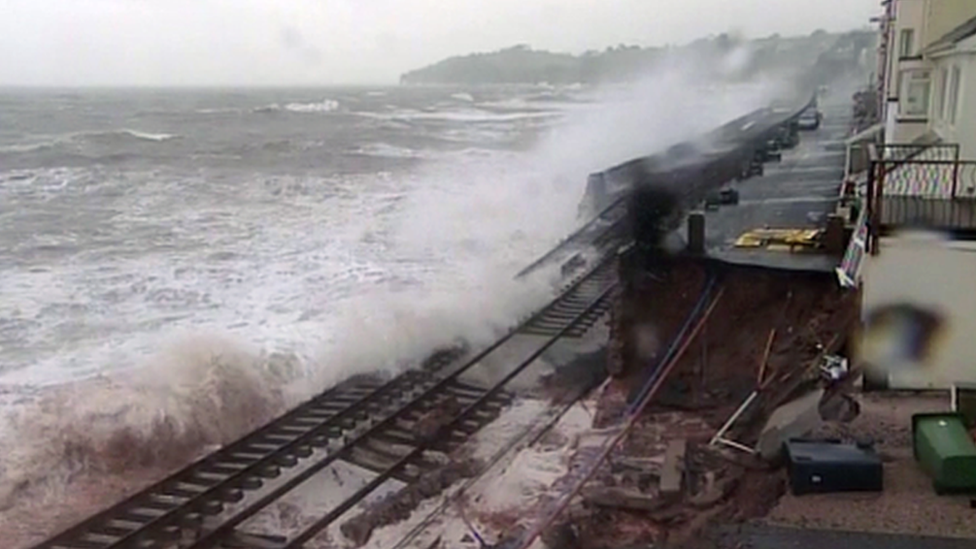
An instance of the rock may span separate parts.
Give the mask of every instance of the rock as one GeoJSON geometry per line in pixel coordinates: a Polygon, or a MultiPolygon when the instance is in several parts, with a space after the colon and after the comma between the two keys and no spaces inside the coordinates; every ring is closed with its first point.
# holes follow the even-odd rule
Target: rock
{"type": "Polygon", "coordinates": [[[440,429],[449,423],[458,415],[463,411],[463,407],[455,397],[451,396],[439,402],[430,410],[420,416],[413,428],[414,434],[422,440],[427,440],[433,437],[439,433],[440,429]]]}
{"type": "Polygon", "coordinates": [[[776,460],[782,453],[784,444],[788,439],[802,437],[819,427],[822,422],[820,415],[820,402],[824,394],[824,389],[818,389],[812,392],[785,404],[776,409],[770,416],[760,435],[757,447],[760,456],[767,461],[776,460]]]}
{"type": "Polygon", "coordinates": [[[544,530],[540,537],[543,543],[550,549],[580,549],[581,547],[575,528],[568,522],[562,522],[544,530]]]}
{"type": "Polygon", "coordinates": [[[849,423],[855,419],[860,413],[860,404],[850,395],[839,394],[833,397],[825,399],[820,405],[819,411],[822,419],[829,421],[833,421],[843,423],[849,423]]]}
{"type": "Polygon", "coordinates": [[[340,527],[340,531],[351,541],[357,546],[361,546],[368,542],[374,527],[368,516],[362,515],[349,520],[340,527]]]}
{"type": "Polygon", "coordinates": [[[689,497],[687,501],[690,506],[701,509],[713,506],[731,493],[737,485],[740,479],[740,475],[729,474],[721,478],[717,478],[716,473],[709,471],[705,476],[704,487],[700,492],[689,497]]]}

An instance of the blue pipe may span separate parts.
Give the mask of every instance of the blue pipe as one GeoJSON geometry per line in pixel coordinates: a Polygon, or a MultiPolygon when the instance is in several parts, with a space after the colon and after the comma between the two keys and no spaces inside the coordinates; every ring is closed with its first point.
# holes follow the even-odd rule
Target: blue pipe
{"type": "Polygon", "coordinates": [[[663,371],[663,367],[672,359],[680,343],[686,336],[694,320],[698,318],[708,301],[716,282],[717,277],[710,271],[708,281],[692,311],[688,315],[678,334],[672,340],[667,352],[660,360],[634,400],[627,408],[626,415],[631,416],[636,413],[663,371]]]}

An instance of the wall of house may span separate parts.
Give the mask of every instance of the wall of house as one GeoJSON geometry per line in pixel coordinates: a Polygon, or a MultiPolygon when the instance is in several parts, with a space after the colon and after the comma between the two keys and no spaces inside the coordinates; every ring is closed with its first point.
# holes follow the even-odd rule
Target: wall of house
{"type": "Polygon", "coordinates": [[[959,44],[958,49],[970,51],[960,54],[942,56],[935,58],[933,76],[933,95],[930,125],[945,142],[960,143],[960,155],[962,159],[976,160],[976,119],[976,36],[959,44]],[[947,80],[945,87],[940,76],[943,69],[951,70],[954,65],[960,68],[962,77],[959,93],[959,100],[955,125],[948,119],[948,113],[944,119],[942,106],[943,101],[947,101],[946,86],[950,85],[951,79],[947,80]]]}
{"type": "Polygon", "coordinates": [[[934,42],[976,15],[976,3],[972,0],[928,0],[925,35],[927,44],[934,42]]]}
{"type": "Polygon", "coordinates": [[[901,31],[907,28],[914,29],[914,50],[911,55],[918,55],[928,40],[926,34],[926,18],[929,11],[929,0],[898,0],[896,7],[896,18],[893,51],[897,59],[901,51],[901,31]]]}
{"type": "MultiPolygon", "coordinates": [[[[976,293],[972,288],[976,277],[976,244],[951,243],[926,237],[882,239],[880,255],[868,258],[863,271],[865,316],[880,306],[906,302],[940,315],[944,322],[941,334],[934,342],[932,354],[923,361],[914,361],[895,358],[876,349],[862,348],[862,358],[882,366],[888,373],[888,383],[891,388],[908,389],[946,388],[955,381],[976,382],[976,293]]],[[[900,338],[905,339],[909,333],[902,331],[900,338]]]]}
{"type": "Polygon", "coordinates": [[[963,77],[960,92],[959,116],[956,126],[956,139],[961,145],[961,157],[970,160],[976,160],[976,37],[972,37],[960,45],[961,48],[968,48],[971,52],[961,58],[963,77]]]}
{"type": "MultiPolygon", "coordinates": [[[[921,68],[921,61],[901,61],[902,41],[902,31],[911,28],[914,32],[912,56],[919,54],[923,45],[925,29],[925,20],[927,13],[929,0],[897,0],[895,7],[895,21],[890,35],[889,66],[886,99],[899,99],[904,101],[903,76],[903,71],[907,68],[921,68]]],[[[886,140],[890,143],[908,143],[924,135],[928,129],[922,119],[906,122],[901,119],[899,101],[888,101],[885,118],[886,140]]]]}
{"type": "Polygon", "coordinates": [[[906,144],[912,142],[921,137],[928,132],[928,125],[924,120],[907,122],[903,120],[894,123],[894,131],[888,134],[890,136],[885,139],[890,143],[906,144]]]}

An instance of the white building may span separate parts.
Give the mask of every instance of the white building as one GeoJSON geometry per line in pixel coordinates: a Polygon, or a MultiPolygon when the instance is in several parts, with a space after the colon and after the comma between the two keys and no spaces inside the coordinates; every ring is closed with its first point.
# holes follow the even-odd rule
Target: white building
{"type": "Polygon", "coordinates": [[[976,100],[966,105],[964,89],[968,82],[970,94],[976,94],[976,63],[973,37],[976,33],[976,0],[890,0],[886,5],[891,20],[883,28],[886,45],[883,82],[885,135],[887,143],[908,143],[921,139],[936,137],[948,142],[958,142],[962,148],[964,158],[976,158],[976,134],[968,135],[972,124],[967,126],[963,121],[976,119],[976,100]]]}
{"type": "MultiPolygon", "coordinates": [[[[888,0],[882,4],[887,12],[881,19],[882,38],[879,53],[879,90],[885,145],[936,143],[958,145],[958,155],[937,157],[949,148],[932,147],[905,163],[891,161],[874,174],[881,173],[884,214],[890,216],[896,205],[915,212],[927,209],[940,212],[944,225],[972,230],[972,219],[976,212],[976,163],[968,162],[976,160],[976,0],[888,0]],[[970,226],[952,225],[965,216],[970,226]]],[[[976,246],[971,242],[926,237],[882,238],[874,254],[865,260],[862,274],[864,315],[888,306],[909,304],[942,321],[927,355],[907,360],[892,350],[918,336],[919,325],[890,334],[882,347],[862,348],[862,357],[886,370],[884,381],[889,387],[909,389],[946,388],[957,382],[976,383],[976,246]]],[[[879,215],[874,224],[884,224],[879,215]]]]}
{"type": "Polygon", "coordinates": [[[971,0],[974,16],[929,45],[923,52],[924,57],[932,67],[932,96],[929,102],[928,115],[929,127],[945,141],[960,144],[961,158],[976,159],[976,0],[971,0]]]}

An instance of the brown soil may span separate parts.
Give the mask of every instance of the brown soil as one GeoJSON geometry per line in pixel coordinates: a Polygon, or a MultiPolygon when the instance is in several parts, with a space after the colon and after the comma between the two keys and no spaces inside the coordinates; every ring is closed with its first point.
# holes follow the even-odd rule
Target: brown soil
{"type": "MultiPolygon", "coordinates": [[[[751,441],[768,412],[791,396],[826,348],[842,343],[855,317],[852,295],[841,293],[831,275],[777,272],[752,268],[724,266],[716,287],[725,291],[698,337],[691,343],[620,450],[621,455],[637,458],[661,457],[669,440],[682,439],[689,441],[684,493],[663,511],[645,512],[598,508],[576,522],[585,548],[617,547],[652,542],[681,545],[713,520],[743,521],[765,516],[785,491],[785,477],[740,452],[701,449],[718,428],[759,385],[758,376],[772,329],[775,333],[763,379],[770,380],[751,414],[745,414],[728,436],[737,440],[751,441]],[[612,541],[606,534],[613,529],[612,541]]],[[[598,428],[618,422],[638,387],[644,384],[647,367],[657,364],[695,304],[706,282],[706,268],[702,263],[674,260],[654,276],[630,277],[615,328],[620,338],[623,372],[599,399],[598,428]]],[[[607,484],[621,482],[607,471],[598,479],[607,484]]]]}

